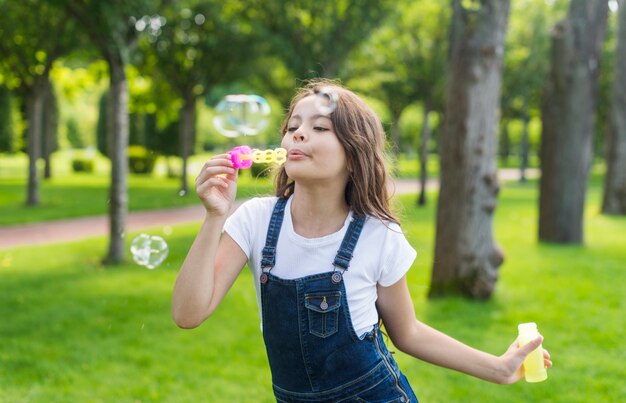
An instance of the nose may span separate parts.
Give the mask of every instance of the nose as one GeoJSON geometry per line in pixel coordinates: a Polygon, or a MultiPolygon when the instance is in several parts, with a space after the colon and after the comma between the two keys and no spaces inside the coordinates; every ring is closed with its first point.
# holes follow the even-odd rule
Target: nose
{"type": "Polygon", "coordinates": [[[298,129],[293,132],[293,141],[296,142],[301,142],[305,140],[305,135],[301,125],[298,129]]]}

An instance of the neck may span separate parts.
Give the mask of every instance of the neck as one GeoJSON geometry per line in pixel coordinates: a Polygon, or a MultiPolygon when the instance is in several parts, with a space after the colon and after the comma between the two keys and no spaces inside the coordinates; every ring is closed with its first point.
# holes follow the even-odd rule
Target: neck
{"type": "Polygon", "coordinates": [[[350,209],[345,200],[344,192],[333,192],[326,188],[295,187],[293,198],[291,205],[291,212],[294,229],[301,236],[312,238],[328,235],[338,231],[342,228],[350,209]]]}

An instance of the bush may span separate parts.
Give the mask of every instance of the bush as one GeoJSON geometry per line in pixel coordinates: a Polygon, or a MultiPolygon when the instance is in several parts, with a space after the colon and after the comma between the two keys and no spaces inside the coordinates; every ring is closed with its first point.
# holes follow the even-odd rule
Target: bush
{"type": "Polygon", "coordinates": [[[128,148],[128,152],[129,168],[132,173],[139,174],[151,174],[153,171],[157,157],[154,153],[141,146],[133,145],[128,148]]]}
{"type": "Polygon", "coordinates": [[[72,171],[76,172],[94,173],[95,164],[93,159],[82,157],[75,157],[72,161],[72,171]]]}

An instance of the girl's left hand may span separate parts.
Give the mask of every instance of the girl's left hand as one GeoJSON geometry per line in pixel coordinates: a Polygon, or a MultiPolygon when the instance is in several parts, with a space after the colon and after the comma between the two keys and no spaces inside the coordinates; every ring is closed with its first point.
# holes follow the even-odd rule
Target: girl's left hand
{"type": "MultiPolygon", "coordinates": [[[[505,353],[499,358],[503,361],[504,371],[504,377],[502,383],[509,384],[515,383],[524,377],[524,374],[522,364],[527,355],[537,348],[543,342],[543,337],[541,335],[532,341],[521,347],[518,347],[518,338],[513,342],[505,353]]],[[[552,367],[552,362],[550,359],[550,355],[547,350],[543,349],[544,362],[544,366],[548,368],[552,367]]]]}

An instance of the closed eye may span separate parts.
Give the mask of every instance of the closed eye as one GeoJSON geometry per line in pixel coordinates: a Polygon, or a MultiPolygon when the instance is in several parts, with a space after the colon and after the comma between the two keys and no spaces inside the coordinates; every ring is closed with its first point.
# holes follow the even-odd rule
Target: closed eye
{"type": "Polygon", "coordinates": [[[316,131],[327,131],[330,129],[324,128],[326,127],[315,126],[314,129],[316,131]]]}

